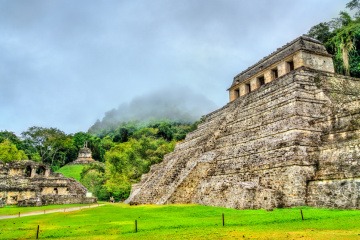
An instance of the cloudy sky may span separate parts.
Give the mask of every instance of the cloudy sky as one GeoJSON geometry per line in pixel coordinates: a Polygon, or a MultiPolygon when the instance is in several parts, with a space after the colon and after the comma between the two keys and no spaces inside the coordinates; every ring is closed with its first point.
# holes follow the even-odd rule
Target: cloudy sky
{"type": "Polygon", "coordinates": [[[286,43],[305,33],[314,25],[338,16],[339,11],[344,10],[348,0],[206,0],[33,0],[0,0],[0,130],[7,130],[19,133],[32,126],[55,127],[69,133],[87,130],[97,119],[101,119],[105,112],[152,92],[163,92],[166,96],[166,89],[179,89],[180,94],[186,89],[207,98],[219,107],[228,101],[227,89],[235,75],[286,43]]]}

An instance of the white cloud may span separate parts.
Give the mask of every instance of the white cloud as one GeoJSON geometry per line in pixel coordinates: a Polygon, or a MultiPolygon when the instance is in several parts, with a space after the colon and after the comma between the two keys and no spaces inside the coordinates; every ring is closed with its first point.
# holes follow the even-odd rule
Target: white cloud
{"type": "Polygon", "coordinates": [[[0,2],[0,117],[0,128],[21,132],[33,125],[52,126],[60,128],[66,132],[85,131],[107,111],[138,96],[152,92],[169,85],[178,84],[184,85],[195,91],[203,94],[220,106],[226,103],[228,98],[226,90],[232,82],[232,77],[285,43],[304,33],[312,26],[323,21],[328,21],[342,11],[349,0],[306,0],[290,1],[286,0],[269,1],[265,0],[243,1],[235,0],[181,1],[159,0],[148,1],[144,0],[123,1],[111,0],[104,1],[66,0],[53,1],[41,0],[10,0],[0,2]]]}

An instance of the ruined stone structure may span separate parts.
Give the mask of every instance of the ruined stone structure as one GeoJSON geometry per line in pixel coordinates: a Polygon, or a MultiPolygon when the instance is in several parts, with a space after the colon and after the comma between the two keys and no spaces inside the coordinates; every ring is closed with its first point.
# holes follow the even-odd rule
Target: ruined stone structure
{"type": "Polygon", "coordinates": [[[85,143],[83,148],[80,149],[78,154],[78,158],[74,161],[69,164],[86,164],[95,163],[96,161],[92,158],[92,154],[91,150],[87,147],[87,143],[85,143]]]}
{"type": "Polygon", "coordinates": [[[96,202],[96,198],[86,197],[87,189],[72,178],[67,178],[59,173],[52,173],[47,165],[27,160],[22,160],[9,163],[4,163],[0,160],[0,202],[7,204],[17,204],[21,206],[37,206],[51,204],[87,203],[92,203],[96,202]]]}
{"type": "Polygon", "coordinates": [[[331,57],[321,43],[314,39],[302,36],[284,46],[236,76],[229,90],[230,102],[220,109],[204,116],[196,131],[189,134],[183,142],[177,144],[174,152],[165,156],[163,162],[153,166],[148,174],[143,175],[140,183],[133,185],[131,194],[127,202],[133,204],[154,203],[158,204],[175,203],[195,203],[216,206],[222,206],[240,209],[286,207],[306,205],[311,206],[343,208],[360,208],[360,80],[335,74],[331,57]]]}

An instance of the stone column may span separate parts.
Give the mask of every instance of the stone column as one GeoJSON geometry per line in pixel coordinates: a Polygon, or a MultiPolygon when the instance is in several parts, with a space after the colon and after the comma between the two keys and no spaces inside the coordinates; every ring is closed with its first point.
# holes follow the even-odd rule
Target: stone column
{"type": "Polygon", "coordinates": [[[35,176],[36,172],[36,168],[34,167],[32,167],[31,170],[31,176],[29,177],[33,178],[35,176]]]}
{"type": "Polygon", "coordinates": [[[45,177],[49,177],[50,175],[50,169],[48,168],[46,168],[45,173],[45,177]]]}
{"type": "Polygon", "coordinates": [[[268,70],[264,73],[265,83],[268,83],[272,81],[273,80],[272,71],[273,70],[268,70]]]}
{"type": "Polygon", "coordinates": [[[287,72],[287,65],[285,61],[284,61],[280,63],[279,62],[278,69],[278,73],[279,77],[280,77],[286,74],[287,72]]]}

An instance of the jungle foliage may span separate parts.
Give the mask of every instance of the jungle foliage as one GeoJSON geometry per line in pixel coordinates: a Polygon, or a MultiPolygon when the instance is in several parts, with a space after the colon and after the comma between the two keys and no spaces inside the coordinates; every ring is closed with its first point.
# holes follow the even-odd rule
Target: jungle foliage
{"type": "Polygon", "coordinates": [[[324,43],[325,46],[328,52],[333,55],[335,70],[337,73],[355,77],[360,77],[360,0],[351,0],[346,6],[347,9],[353,12],[353,15],[345,11],[339,12],[339,17],[335,18],[328,22],[323,22],[316,25],[309,30],[308,35],[315,38],[324,43]]]}
{"type": "Polygon", "coordinates": [[[11,143],[8,139],[5,139],[4,141],[0,143],[0,159],[4,162],[8,162],[16,160],[24,160],[28,159],[24,151],[18,149],[15,144],[11,143]]]}
{"type": "Polygon", "coordinates": [[[104,157],[104,161],[105,165],[97,164],[86,166],[83,170],[80,181],[101,200],[108,200],[110,196],[114,197],[116,201],[123,200],[128,197],[131,189],[131,184],[138,182],[142,174],[147,173],[150,169],[151,165],[161,162],[165,154],[173,151],[176,142],[184,139],[187,133],[195,129],[197,124],[185,123],[180,123],[168,121],[155,121],[146,123],[134,122],[121,123],[116,129],[104,131],[100,132],[101,146],[105,152],[104,157]]]}

